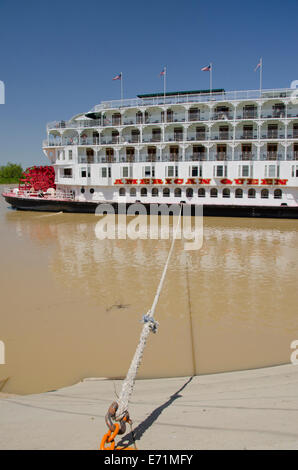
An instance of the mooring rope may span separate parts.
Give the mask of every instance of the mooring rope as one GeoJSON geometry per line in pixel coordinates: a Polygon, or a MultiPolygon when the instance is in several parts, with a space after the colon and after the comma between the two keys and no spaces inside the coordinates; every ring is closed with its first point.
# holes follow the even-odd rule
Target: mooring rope
{"type": "Polygon", "coordinates": [[[182,206],[181,206],[175,231],[173,234],[173,238],[166,262],[163,271],[156,293],[153,303],[147,314],[143,316],[143,320],[144,325],[141,333],[139,342],[129,369],[125,379],[117,402],[118,404],[118,408],[115,416],[117,421],[122,419],[128,411],[128,405],[132,394],[137,372],[141,362],[143,355],[147,339],[150,332],[156,333],[158,324],[154,319],[154,314],[163,286],[167,272],[173,250],[181,218],[182,206]]]}

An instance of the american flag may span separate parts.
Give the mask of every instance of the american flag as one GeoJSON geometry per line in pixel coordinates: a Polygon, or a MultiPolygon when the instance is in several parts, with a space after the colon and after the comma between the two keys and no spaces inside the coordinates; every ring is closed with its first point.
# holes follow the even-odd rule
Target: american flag
{"type": "Polygon", "coordinates": [[[120,79],[121,81],[122,77],[122,73],[121,73],[117,75],[112,79],[115,80],[119,80],[120,79]]]}
{"type": "Polygon", "coordinates": [[[165,66],[161,72],[160,71],[160,76],[162,76],[166,74],[166,68],[165,66]]]}
{"type": "Polygon", "coordinates": [[[207,65],[209,66],[206,66],[202,68],[201,67],[201,71],[211,71],[211,65],[207,65]]]}
{"type": "Polygon", "coordinates": [[[258,71],[256,70],[262,66],[262,58],[261,58],[255,69],[255,71],[258,71]]]}

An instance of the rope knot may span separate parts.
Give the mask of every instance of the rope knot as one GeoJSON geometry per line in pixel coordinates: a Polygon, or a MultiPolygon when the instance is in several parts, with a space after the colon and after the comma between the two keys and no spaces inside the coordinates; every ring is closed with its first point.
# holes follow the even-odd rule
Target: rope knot
{"type": "Polygon", "coordinates": [[[149,310],[149,312],[147,314],[143,315],[142,320],[143,323],[149,323],[149,327],[151,331],[151,332],[156,333],[159,325],[157,321],[155,321],[149,310]]]}

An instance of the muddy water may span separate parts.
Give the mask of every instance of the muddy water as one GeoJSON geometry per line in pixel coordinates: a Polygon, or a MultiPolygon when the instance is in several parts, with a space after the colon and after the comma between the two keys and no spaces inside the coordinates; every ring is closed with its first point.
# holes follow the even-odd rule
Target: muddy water
{"type": "MultiPolygon", "coordinates": [[[[84,377],[122,377],[126,374],[142,328],[140,321],[151,305],[170,245],[170,240],[98,240],[95,235],[96,217],[88,214],[56,214],[14,211],[0,198],[0,287],[1,291],[0,338],[5,344],[5,364],[0,366],[0,380],[9,377],[2,392],[27,393],[46,391],[73,384],[84,377]]],[[[163,377],[211,373],[275,365],[290,362],[290,343],[298,338],[297,283],[298,265],[297,260],[298,222],[294,220],[262,220],[215,218],[204,218],[204,245],[200,250],[184,252],[181,240],[176,242],[170,267],[156,313],[160,326],[157,334],[150,336],[138,377],[163,377]]]]}

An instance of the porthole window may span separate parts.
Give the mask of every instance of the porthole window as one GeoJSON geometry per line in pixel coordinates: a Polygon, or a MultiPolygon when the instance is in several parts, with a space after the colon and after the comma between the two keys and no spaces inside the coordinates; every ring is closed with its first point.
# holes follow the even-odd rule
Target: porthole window
{"type": "Polygon", "coordinates": [[[256,190],[254,188],[250,188],[248,191],[248,198],[255,198],[256,196],[256,190]]]}
{"type": "Polygon", "coordinates": [[[282,197],[282,190],[280,189],[275,189],[274,192],[274,198],[277,199],[281,199],[282,197]]]}
{"type": "Polygon", "coordinates": [[[92,194],[94,193],[94,189],[92,187],[90,190],[91,195],[92,194]]]}
{"type": "Polygon", "coordinates": [[[237,188],[235,191],[235,198],[242,198],[243,196],[243,190],[241,188],[237,188]]]}
{"type": "Polygon", "coordinates": [[[81,193],[84,194],[85,193],[85,189],[83,188],[81,188],[81,193]]]}

